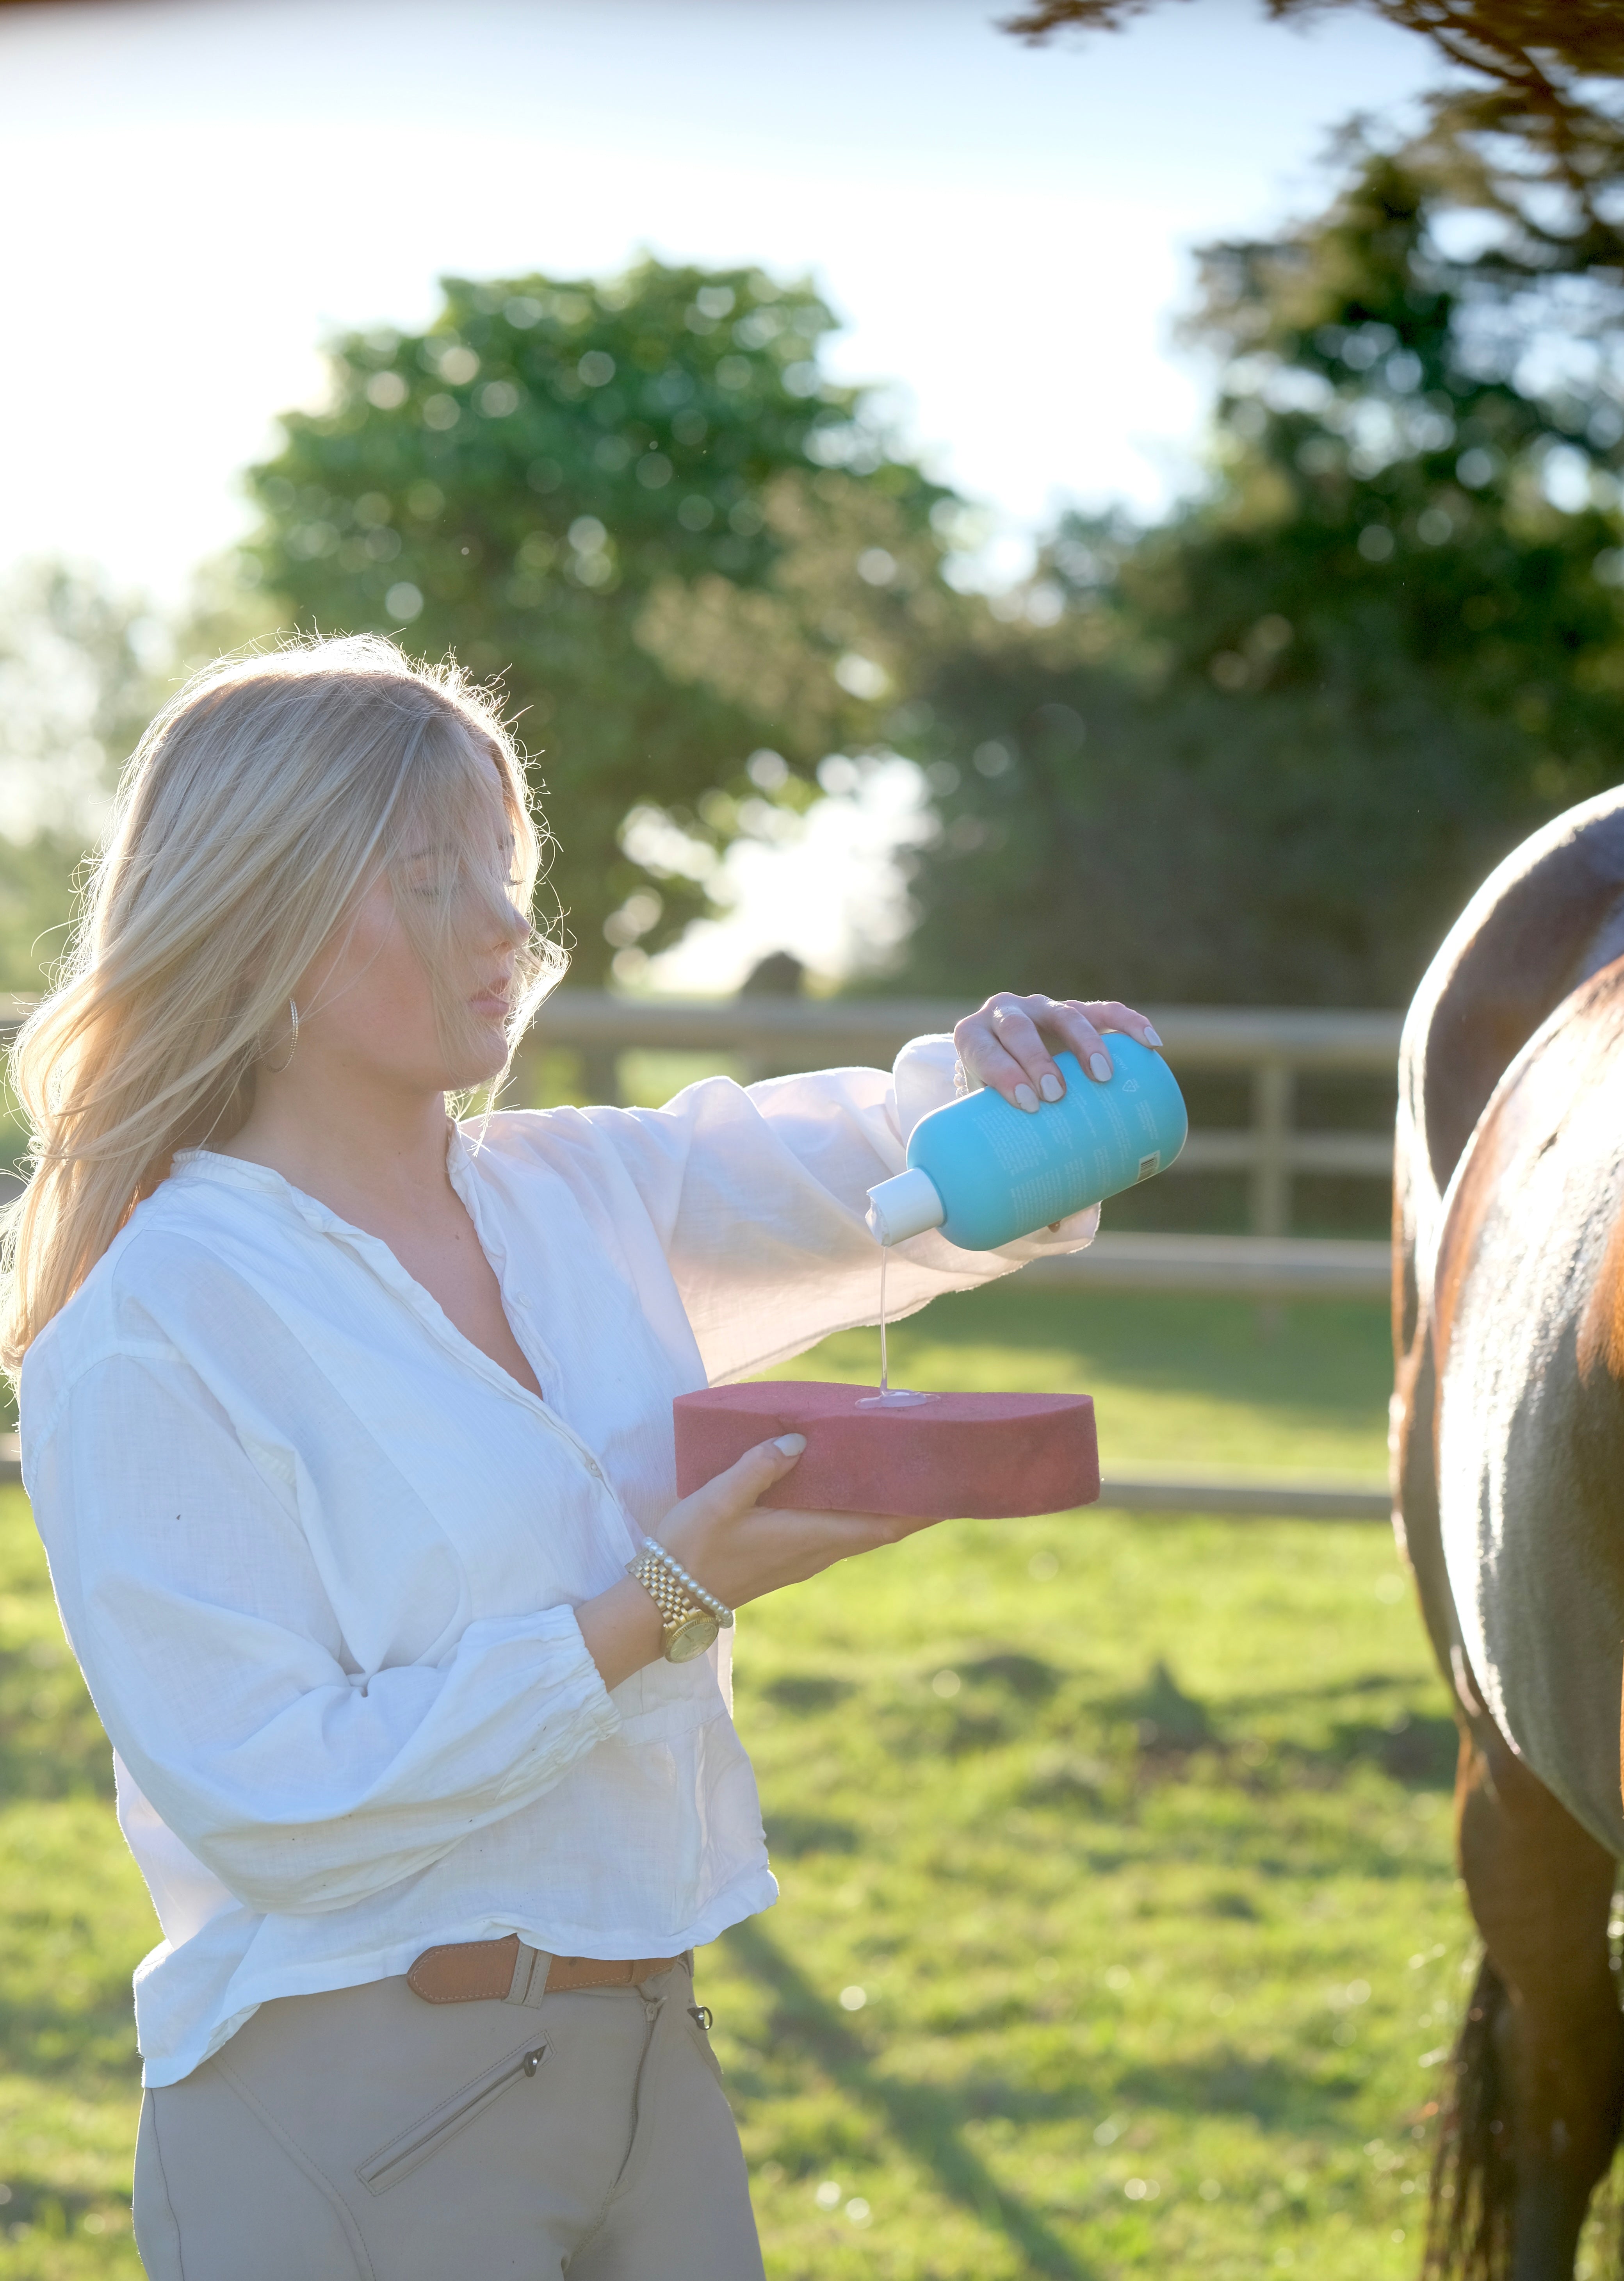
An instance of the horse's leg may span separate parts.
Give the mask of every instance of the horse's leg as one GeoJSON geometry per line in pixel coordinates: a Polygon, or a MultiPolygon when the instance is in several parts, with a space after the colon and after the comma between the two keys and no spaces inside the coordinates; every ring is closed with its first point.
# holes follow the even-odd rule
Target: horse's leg
{"type": "Polygon", "coordinates": [[[1472,1909],[1489,1952],[1454,2056],[1453,2115],[1446,2118],[1434,2182],[1427,2272],[1445,2281],[1567,2281],[1589,2196],[1609,2167],[1624,2107],[1624,2035],[1609,1967],[1607,1932],[1615,1863],[1511,1751],[1485,1709],[1465,1654],[1440,1539],[1433,1432],[1435,1387],[1430,1336],[1424,1327],[1399,1364],[1394,1413],[1395,1485],[1401,1539],[1462,1736],[1457,1788],[1458,1853],[1472,1909]]]}
{"type": "MultiPolygon", "coordinates": [[[[1624,2032],[1610,1971],[1607,1930],[1616,1864],[1511,1751],[1486,1713],[1475,1707],[1464,1732],[1457,1793],[1458,1850],[1470,1903],[1499,1987],[1481,1981],[1478,2005],[1491,2012],[1492,2057],[1476,2042],[1481,2061],[1496,2067],[1503,2095],[1502,2130],[1512,2141],[1510,2281],[1568,2281],[1589,2196],[1610,2166],[1624,2109],[1624,2032]]],[[[1482,2147],[1489,2167],[1477,2186],[1494,2200],[1495,2153],[1482,2147]]],[[[1474,2045],[1470,2021],[1461,2040],[1463,2059],[1474,2045]]]]}

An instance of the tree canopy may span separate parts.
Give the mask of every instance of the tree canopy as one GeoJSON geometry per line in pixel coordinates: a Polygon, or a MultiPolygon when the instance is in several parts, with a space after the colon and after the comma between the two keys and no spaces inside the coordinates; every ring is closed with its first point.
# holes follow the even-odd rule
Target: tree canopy
{"type": "Polygon", "coordinates": [[[1272,241],[1210,248],[1194,332],[1220,362],[1214,468],[1206,495],[1149,531],[1071,519],[1049,546],[1034,591],[1048,622],[989,632],[939,671],[932,687],[940,835],[917,859],[909,979],[973,986],[995,963],[1026,986],[1096,990],[1106,973],[1142,994],[1214,999],[1403,1001],[1458,904],[1496,856],[1542,818],[1624,774],[1624,574],[1617,478],[1624,414],[1612,341],[1620,284],[1593,276],[1579,322],[1555,336],[1525,276],[1446,250],[1456,183],[1435,135],[1427,148],[1399,154],[1351,146],[1345,187],[1326,213],[1272,241]]]}
{"type": "MultiPolygon", "coordinates": [[[[1534,0],[1265,0],[1275,16],[1364,4],[1435,41],[1458,67],[1403,148],[1345,133],[1326,210],[1267,238],[1209,247],[1189,337],[1218,380],[1205,485],[1156,527],[1071,514],[1051,532],[1025,592],[992,599],[955,591],[950,561],[964,506],[889,445],[874,395],[831,384],[820,358],[833,317],[815,292],[747,267],[716,272],[648,261],[616,280],[451,279],[427,329],[348,333],[333,344],[329,400],[284,419],[284,446],[250,476],[264,520],[245,553],[255,620],[225,595],[182,643],[189,654],[280,625],[381,629],[503,682],[563,852],[558,879],[582,978],[628,978],[702,910],[729,841],[793,829],[826,754],[903,750],[924,765],[936,830],[910,859],[917,926],[893,983],[955,993],[1006,982],[1197,999],[1402,1002],[1462,897],[1507,846],[1548,815],[1624,774],[1624,135],[1616,115],[1624,41],[1612,5],[1535,6],[1534,0]]],[[[0,936],[65,903],[66,853],[41,837],[31,854],[0,849],[0,936]],[[44,881],[37,911],[5,867],[44,881]]],[[[1029,37],[1121,27],[1152,0],[1044,0],[1009,26],[1029,37]]],[[[126,638],[68,583],[21,614],[112,659],[126,638]]],[[[126,749],[123,730],[74,732],[81,748],[126,749]]]]}
{"type": "MultiPolygon", "coordinates": [[[[1263,0],[1266,14],[1278,20],[1306,22],[1337,9],[1357,9],[1421,36],[1459,76],[1458,82],[1434,97],[1435,115],[1450,124],[1513,135],[1558,176],[1605,230],[1612,225],[1597,211],[1596,189],[1607,175],[1616,176],[1619,128],[1612,111],[1598,98],[1597,82],[1624,80],[1624,19],[1613,0],[1263,0]]],[[[1032,0],[1032,5],[1003,22],[1004,30],[1040,45],[1065,31],[1118,30],[1157,4],[1159,0],[1032,0]]]]}
{"type": "Polygon", "coordinates": [[[620,280],[445,280],[443,309],[426,332],[348,334],[333,344],[331,400],[322,411],[285,417],[285,448],[251,475],[265,522],[251,550],[263,592],[303,626],[392,630],[429,654],[451,648],[476,676],[501,677],[544,786],[578,973],[594,979],[615,952],[658,949],[701,911],[720,848],[772,808],[809,802],[816,762],[843,741],[871,742],[894,714],[902,655],[919,615],[950,607],[932,512],[947,495],[887,449],[863,392],[831,384],[817,360],[833,317],[815,293],[747,268],[712,272],[647,261],[620,280]]]}

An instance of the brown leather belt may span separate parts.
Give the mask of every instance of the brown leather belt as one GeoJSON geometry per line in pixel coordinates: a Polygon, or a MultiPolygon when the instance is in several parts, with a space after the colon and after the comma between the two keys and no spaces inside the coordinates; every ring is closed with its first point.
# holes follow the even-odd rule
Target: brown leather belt
{"type": "Polygon", "coordinates": [[[406,1976],[408,1986],[422,1999],[434,2005],[494,1999],[534,2007],[542,1993],[613,1986],[630,1986],[674,1967],[683,1960],[675,1956],[627,1960],[547,1957],[544,1988],[534,1987],[536,1968],[545,1954],[509,1937],[430,1947],[419,1955],[406,1976]]]}

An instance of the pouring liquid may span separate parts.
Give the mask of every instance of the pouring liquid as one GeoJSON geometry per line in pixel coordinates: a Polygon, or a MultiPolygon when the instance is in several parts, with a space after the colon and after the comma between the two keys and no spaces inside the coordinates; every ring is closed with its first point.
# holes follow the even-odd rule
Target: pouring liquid
{"type": "Polygon", "coordinates": [[[896,1409],[920,1405],[935,1398],[932,1394],[889,1388],[886,1334],[886,1271],[889,1246],[881,1246],[880,1298],[878,1324],[880,1349],[879,1389],[877,1394],[861,1397],[856,1406],[896,1409]]]}

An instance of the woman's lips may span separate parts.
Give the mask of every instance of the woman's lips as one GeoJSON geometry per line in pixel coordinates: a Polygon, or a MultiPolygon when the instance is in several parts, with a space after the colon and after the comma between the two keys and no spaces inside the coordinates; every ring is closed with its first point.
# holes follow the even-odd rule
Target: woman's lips
{"type": "Polygon", "coordinates": [[[490,1018],[505,1018],[510,1009],[508,995],[506,992],[489,992],[476,996],[469,1001],[476,1012],[490,1018]]]}

